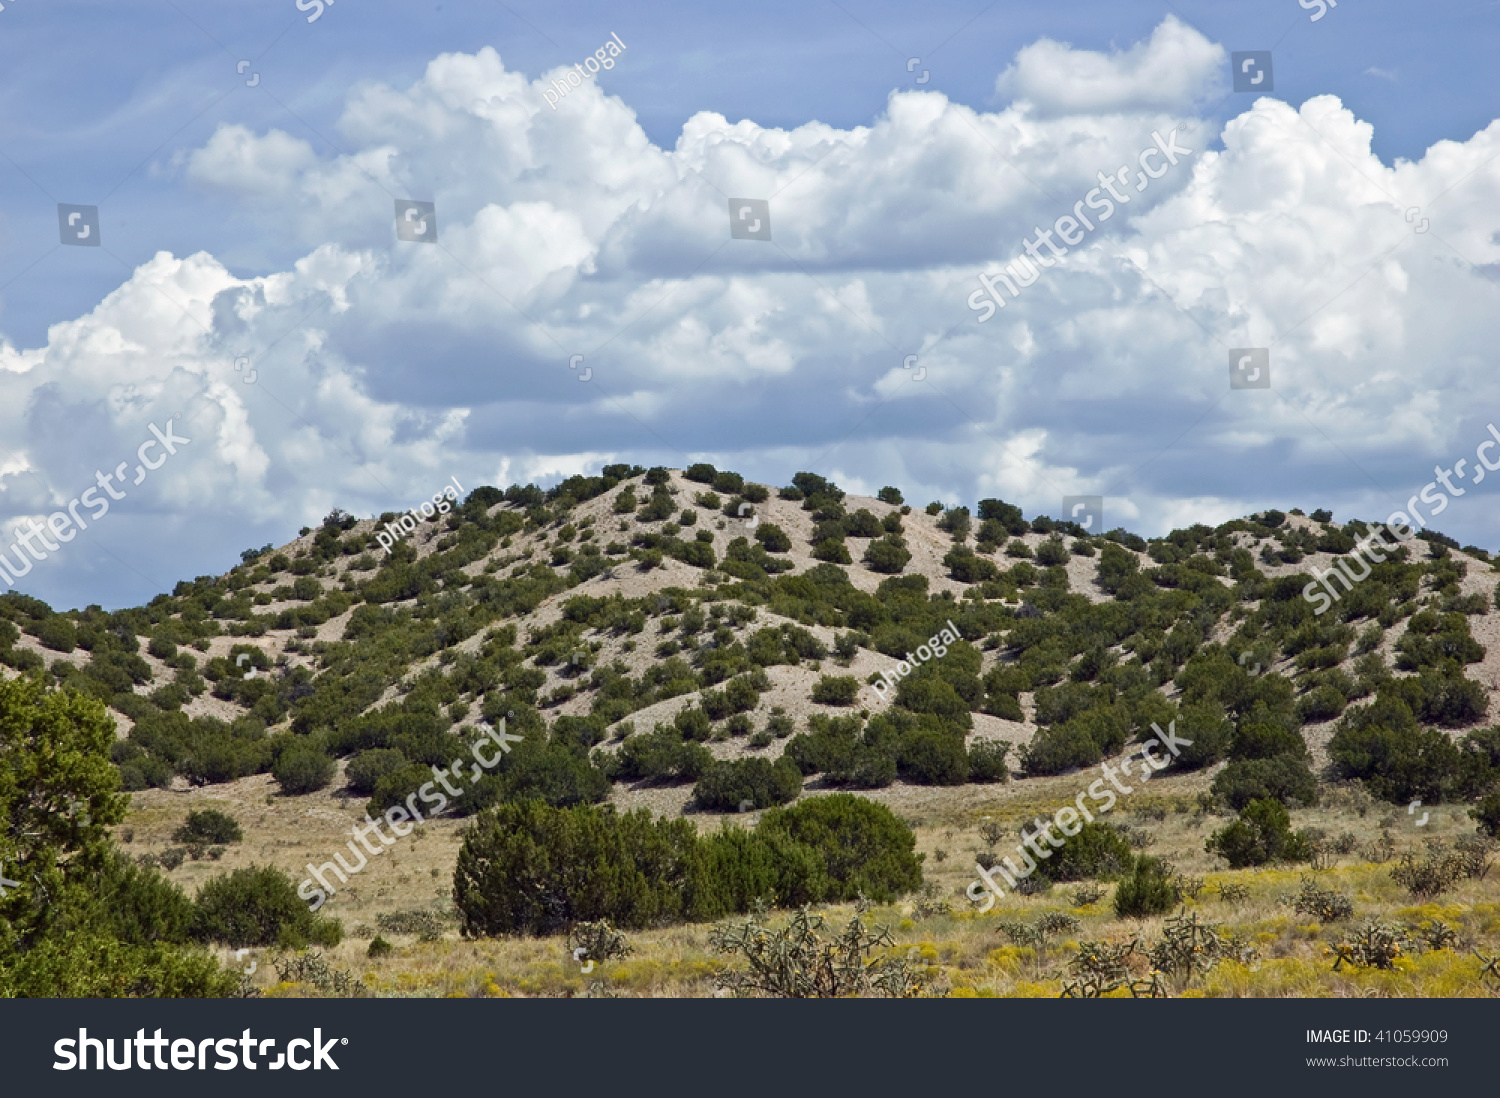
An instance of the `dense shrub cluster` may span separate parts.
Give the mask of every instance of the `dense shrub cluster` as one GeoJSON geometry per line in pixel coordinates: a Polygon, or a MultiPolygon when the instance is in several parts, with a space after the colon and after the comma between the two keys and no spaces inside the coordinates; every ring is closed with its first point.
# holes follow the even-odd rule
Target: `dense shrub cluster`
{"type": "Polygon", "coordinates": [[[455,896],[465,937],[559,931],[581,922],[605,919],[622,928],[638,928],[684,920],[705,920],[748,911],[758,899],[780,906],[849,900],[861,894],[884,903],[921,885],[920,861],[911,831],[885,807],[854,796],[836,794],[813,798],[793,808],[767,810],[754,831],[731,829],[700,837],[689,820],[653,819],[647,810],[621,815],[608,808],[555,809],[533,801],[508,803],[477,817],[466,832],[455,872],[455,896]]]}
{"type": "Polygon", "coordinates": [[[45,689],[39,680],[14,679],[0,682],[0,820],[7,820],[7,861],[26,866],[17,887],[0,892],[0,995],[9,997],[222,996],[231,993],[237,981],[206,952],[191,945],[196,909],[179,888],[157,872],[119,855],[107,830],[123,818],[127,800],[116,792],[119,778],[107,755],[114,728],[97,699],[45,689]]]}
{"type": "Polygon", "coordinates": [[[1329,745],[1330,762],[1340,777],[1362,780],[1376,797],[1403,804],[1419,798],[1429,803],[1471,797],[1494,785],[1500,772],[1500,729],[1484,729],[1469,734],[1459,744],[1438,729],[1422,728],[1406,699],[1384,691],[1372,704],[1351,712],[1342,720],[1329,745]]]}
{"type": "Polygon", "coordinates": [[[334,946],[343,938],[340,922],[311,912],[306,902],[298,897],[291,879],[278,868],[254,866],[205,881],[196,899],[192,933],[195,938],[234,947],[277,946],[301,950],[313,944],[334,946]]]}
{"type": "Polygon", "coordinates": [[[729,811],[766,808],[791,802],[802,790],[802,773],[791,760],[783,756],[774,762],[758,757],[713,763],[708,766],[694,788],[694,801],[701,808],[712,811],[729,811]]]}

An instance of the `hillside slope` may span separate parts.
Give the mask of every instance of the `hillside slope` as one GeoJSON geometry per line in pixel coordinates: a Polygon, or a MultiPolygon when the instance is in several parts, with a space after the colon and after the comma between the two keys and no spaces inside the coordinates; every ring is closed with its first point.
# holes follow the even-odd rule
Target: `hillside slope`
{"type": "MultiPolygon", "coordinates": [[[[480,488],[401,533],[392,514],[360,521],[338,511],[282,548],[253,551],[225,575],[197,578],[135,610],[57,612],[26,596],[0,597],[0,610],[15,626],[1,656],[10,673],[34,672],[105,701],[120,725],[114,757],[135,803],[120,837],[159,858],[188,809],[214,803],[240,818],[249,839],[207,860],[168,859],[187,887],[231,866],[270,861],[298,878],[336,852],[365,811],[399,803],[500,720],[521,740],[514,754],[464,792],[462,811],[526,796],[561,805],[602,802],[715,824],[727,809],[694,804],[695,783],[714,762],[789,757],[802,776],[801,798],[838,787],[884,802],[919,826],[920,847],[935,855],[955,829],[1070,802],[1080,769],[1117,756],[1154,723],[1204,730],[1203,755],[1164,773],[1152,789],[1187,802],[1240,797],[1257,760],[1281,757],[1324,782],[1355,776],[1329,749],[1337,729],[1368,727],[1373,706],[1404,706],[1398,720],[1436,728],[1456,743],[1483,724],[1500,677],[1494,568],[1486,552],[1425,531],[1319,615],[1303,591],[1372,528],[1279,511],[1148,541],[1119,530],[1100,535],[989,499],[975,508],[909,508],[891,488],[878,499],[850,496],[813,473],[776,492],[706,466],[683,471],[610,466],[600,478],[572,478],[552,490],[480,488]],[[271,777],[298,755],[333,760],[331,777],[290,784],[271,777]],[[930,653],[894,692],[874,688],[919,650],[930,653]],[[922,649],[950,626],[963,639],[922,649]]],[[[365,925],[405,909],[445,910],[462,820],[432,819],[332,898],[327,911],[365,925]]],[[[1198,836],[1176,856],[1181,869],[1215,869],[1198,836]]],[[[948,885],[958,893],[972,874],[961,857],[948,885]]],[[[1473,795],[1449,783],[1446,800],[1473,795]]]]}

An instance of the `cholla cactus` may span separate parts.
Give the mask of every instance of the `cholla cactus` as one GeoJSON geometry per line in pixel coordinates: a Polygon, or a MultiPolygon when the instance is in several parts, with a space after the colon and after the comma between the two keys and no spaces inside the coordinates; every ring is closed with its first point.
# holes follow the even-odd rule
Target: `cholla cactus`
{"type": "Polygon", "coordinates": [[[592,971],[594,965],[629,955],[633,950],[622,934],[615,930],[608,920],[578,923],[570,931],[567,938],[567,945],[574,959],[585,966],[584,972],[592,971]]]}
{"type": "Polygon", "coordinates": [[[1492,958],[1487,958],[1476,948],[1472,952],[1484,964],[1480,974],[1480,981],[1492,994],[1500,992],[1500,956],[1492,958]]]}
{"type": "Polygon", "coordinates": [[[927,882],[913,898],[913,916],[918,919],[925,919],[941,915],[950,915],[952,912],[950,903],[943,895],[943,890],[932,882],[927,882]]]}
{"type": "Polygon", "coordinates": [[[1225,939],[1219,934],[1217,925],[1200,922],[1196,911],[1188,915],[1184,906],[1177,915],[1166,920],[1161,941],[1149,951],[1149,957],[1155,969],[1173,976],[1188,980],[1209,970],[1228,953],[1225,939]]]}
{"type": "Polygon", "coordinates": [[[298,952],[272,961],[281,983],[299,983],[313,987],[326,997],[355,998],[368,996],[369,991],[361,979],[348,970],[331,968],[323,954],[316,950],[298,952]]]}
{"type": "Polygon", "coordinates": [[[1096,998],[1130,985],[1132,971],[1130,960],[1138,953],[1139,939],[1132,938],[1129,942],[1121,944],[1098,941],[1088,941],[1081,944],[1078,954],[1070,961],[1068,966],[1075,979],[1065,982],[1060,998],[1096,998]]]}
{"type": "Polygon", "coordinates": [[[851,921],[837,937],[829,940],[822,933],[824,919],[802,907],[782,929],[768,926],[764,907],[757,908],[746,922],[718,926],[711,933],[710,942],[717,952],[738,955],[746,961],[746,968],[723,970],[718,977],[721,989],[740,997],[832,998],[875,994],[893,997],[917,997],[930,993],[924,967],[905,958],[872,955],[877,948],[895,945],[889,928],[866,926],[867,903],[861,900],[851,921]]]}
{"type": "Polygon", "coordinates": [[[1354,911],[1353,903],[1344,895],[1335,891],[1322,889],[1311,878],[1303,877],[1301,890],[1294,902],[1295,910],[1300,913],[1313,915],[1323,923],[1352,918],[1354,911]]]}
{"type": "Polygon", "coordinates": [[[1206,887],[1206,883],[1203,878],[1178,873],[1173,880],[1173,885],[1180,898],[1197,899],[1199,895],[1206,887]]]}
{"type": "Polygon", "coordinates": [[[1023,922],[1015,922],[1003,921],[999,924],[1000,929],[1014,946],[1035,948],[1040,951],[1045,946],[1046,936],[1039,927],[1023,922]]]}
{"type": "Polygon", "coordinates": [[[1092,882],[1086,882],[1073,890],[1071,901],[1074,907],[1084,907],[1092,905],[1104,897],[1107,890],[1102,886],[1092,882]]]}
{"type": "Polygon", "coordinates": [[[1237,904],[1245,902],[1249,897],[1249,887],[1243,884],[1234,882],[1219,882],[1216,886],[1220,898],[1224,903],[1237,904]]]}
{"type": "Polygon", "coordinates": [[[1407,934],[1414,939],[1420,939],[1428,950],[1438,951],[1452,948],[1458,941],[1458,932],[1446,923],[1438,920],[1407,926],[1407,934]]]}
{"type": "Polygon", "coordinates": [[[1395,968],[1395,962],[1412,949],[1412,943],[1400,927],[1371,919],[1351,937],[1325,950],[1325,955],[1335,956],[1333,971],[1338,971],[1345,964],[1361,968],[1370,967],[1386,970],[1395,968]]]}
{"type": "Polygon", "coordinates": [[[1037,925],[1038,930],[1045,936],[1076,933],[1081,927],[1081,922],[1077,917],[1061,912],[1048,912],[1039,919],[1037,925]]]}
{"type": "Polygon", "coordinates": [[[1080,920],[1069,914],[1061,912],[1047,912],[1034,924],[1019,922],[1000,922],[1000,929],[1014,945],[1035,948],[1039,953],[1046,948],[1048,938],[1055,935],[1076,933],[1081,927],[1080,920]]]}

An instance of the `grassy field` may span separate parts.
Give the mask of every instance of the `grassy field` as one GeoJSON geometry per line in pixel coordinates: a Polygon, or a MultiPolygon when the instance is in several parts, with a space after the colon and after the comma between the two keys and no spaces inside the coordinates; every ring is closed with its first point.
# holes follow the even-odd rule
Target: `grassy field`
{"type": "MultiPolygon", "coordinates": [[[[1205,811],[1201,797],[1213,775],[1160,776],[1118,804],[1109,818],[1202,887],[1180,909],[1240,939],[1255,956],[1218,962],[1206,975],[1171,982],[1172,994],[1214,996],[1487,996],[1475,947],[1490,957],[1500,950],[1500,874],[1463,881],[1439,896],[1419,901],[1391,877],[1403,854],[1419,855],[1475,832],[1464,806],[1431,806],[1410,812],[1371,799],[1357,786],[1333,788],[1316,808],[1292,812],[1294,828],[1314,828],[1354,849],[1318,871],[1306,866],[1230,871],[1202,845],[1229,817],[1205,811]],[[1370,919],[1418,928],[1442,922],[1457,932],[1457,942],[1443,950],[1410,949],[1390,969],[1333,967],[1332,949],[1370,919]],[[1352,900],[1354,917],[1323,924],[1291,906],[1305,877],[1352,900]]],[[[346,940],[327,954],[328,965],[357,977],[375,995],[423,997],[528,996],[712,996],[722,992],[716,974],[733,961],[712,950],[708,923],[626,933],[633,953],[583,972],[564,937],[463,940],[448,896],[464,823],[439,819],[423,825],[372,862],[322,909],[344,921],[346,940]],[[389,955],[371,959],[368,944],[377,933],[395,947],[389,955]]],[[[979,862],[987,865],[1014,848],[1018,827],[1072,800],[1080,774],[977,789],[895,786],[879,794],[901,805],[923,855],[928,894],[871,910],[871,920],[891,930],[895,945],[879,952],[918,963],[935,991],[961,997],[1057,997],[1082,941],[1157,942],[1168,916],[1123,921],[1112,912],[1110,884],[1095,903],[1076,905],[1076,883],[1031,896],[1009,895],[984,914],[963,895],[979,862]],[[1076,917],[1078,929],[1051,937],[1042,948],[1014,943],[1002,924],[1035,923],[1051,912],[1076,917]]],[[[210,875],[241,865],[273,863],[302,880],[307,863],[327,861],[362,815],[362,803],[327,792],[294,798],[280,797],[267,776],[184,793],[137,792],[130,817],[118,832],[135,855],[169,849],[172,831],[191,808],[218,807],[245,823],[247,842],[230,846],[220,860],[186,861],[170,875],[191,891],[210,875]]],[[[226,949],[225,962],[256,969],[250,980],[267,997],[334,994],[315,979],[278,980],[275,954],[259,951],[237,962],[226,949]]],[[[816,909],[835,930],[853,915],[852,904],[816,909]]],[[[754,818],[695,815],[700,830],[737,825],[754,818]]],[[[1131,963],[1143,976],[1147,965],[1137,957],[1131,963]]]]}

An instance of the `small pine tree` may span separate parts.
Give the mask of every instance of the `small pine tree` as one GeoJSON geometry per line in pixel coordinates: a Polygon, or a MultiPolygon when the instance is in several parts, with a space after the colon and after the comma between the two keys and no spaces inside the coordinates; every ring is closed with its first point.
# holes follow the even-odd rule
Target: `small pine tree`
{"type": "Polygon", "coordinates": [[[1121,881],[1116,889],[1113,904],[1117,917],[1141,919],[1170,912],[1178,902],[1178,893],[1173,882],[1174,872],[1169,863],[1155,857],[1143,856],[1137,859],[1130,876],[1121,881]]]}

